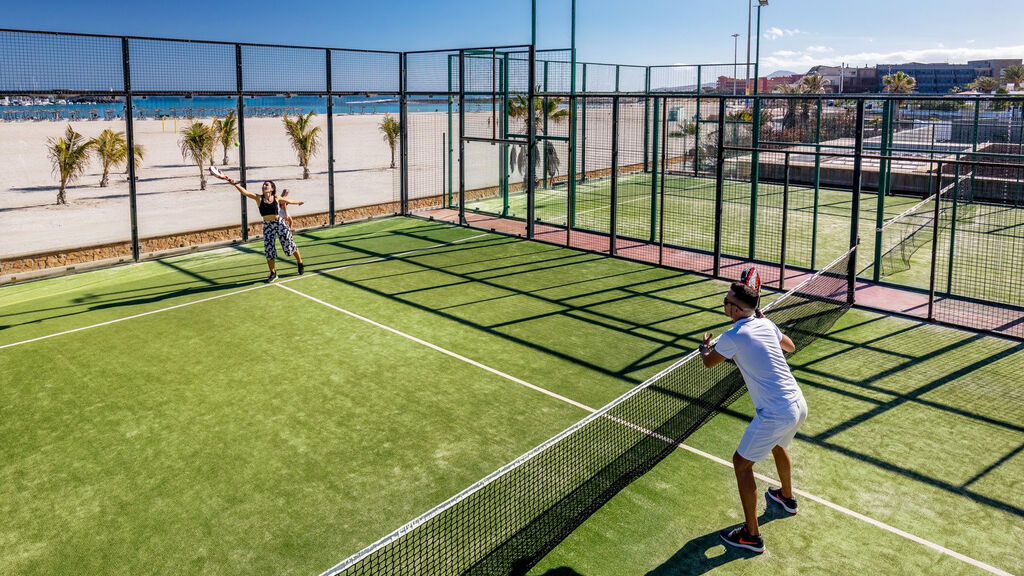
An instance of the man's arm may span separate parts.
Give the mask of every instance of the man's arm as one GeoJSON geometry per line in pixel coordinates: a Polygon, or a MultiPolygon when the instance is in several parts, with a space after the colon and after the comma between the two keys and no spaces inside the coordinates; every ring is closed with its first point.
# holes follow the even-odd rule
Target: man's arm
{"type": "Polygon", "coordinates": [[[710,368],[716,366],[727,359],[711,347],[711,341],[714,334],[709,332],[704,334],[702,342],[699,348],[700,355],[703,363],[706,368],[710,368]]]}
{"type": "Polygon", "coordinates": [[[796,349],[795,344],[787,335],[783,335],[780,341],[780,345],[783,350],[788,353],[793,353],[796,349]]]}

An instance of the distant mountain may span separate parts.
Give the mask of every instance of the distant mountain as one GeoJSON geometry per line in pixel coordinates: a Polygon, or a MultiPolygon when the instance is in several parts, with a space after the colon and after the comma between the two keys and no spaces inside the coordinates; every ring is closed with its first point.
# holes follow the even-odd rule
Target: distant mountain
{"type": "Polygon", "coordinates": [[[767,78],[771,78],[788,76],[792,76],[798,73],[784,70],[780,70],[772,73],[767,76],[767,78]]]}

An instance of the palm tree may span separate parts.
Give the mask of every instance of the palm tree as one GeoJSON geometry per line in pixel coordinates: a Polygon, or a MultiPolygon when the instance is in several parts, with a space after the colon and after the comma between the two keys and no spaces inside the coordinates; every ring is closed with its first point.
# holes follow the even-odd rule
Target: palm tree
{"type": "MultiPolygon", "coordinates": [[[[140,144],[134,144],[134,152],[133,159],[134,167],[137,172],[140,167],[143,159],[144,161],[145,151],[145,147],[140,144]]],[[[125,161],[125,169],[124,173],[126,176],[129,172],[127,163],[125,161]]]]}
{"type": "Polygon", "coordinates": [[[1008,84],[1012,84],[1019,87],[1020,85],[1024,84],[1024,65],[1017,64],[1009,66],[1003,69],[1002,74],[1004,81],[1008,84]]]}
{"type": "Polygon", "coordinates": [[[59,177],[59,187],[56,204],[60,205],[67,204],[66,197],[66,186],[85,173],[94,144],[92,140],[86,140],[84,136],[74,131],[69,123],[63,138],[48,138],[48,151],[53,167],[53,174],[59,177]]]}
{"type": "Polygon", "coordinates": [[[223,120],[216,118],[213,122],[213,127],[216,134],[216,139],[223,149],[222,165],[228,165],[228,149],[237,140],[237,119],[234,111],[230,111],[223,120]]]}
{"type": "Polygon", "coordinates": [[[990,93],[998,87],[998,82],[995,78],[988,76],[980,76],[982,77],[977,77],[973,83],[971,83],[970,87],[980,92],[986,93],[990,93]]]}
{"type": "Polygon", "coordinates": [[[804,92],[812,94],[823,94],[826,92],[826,88],[830,83],[829,81],[824,79],[819,73],[805,76],[801,79],[799,84],[804,88],[804,92]]]}
{"type": "MultiPolygon", "coordinates": [[[[533,120],[536,133],[543,131],[545,118],[550,122],[558,123],[569,117],[569,109],[560,107],[565,99],[534,97],[534,116],[533,120]]],[[[509,117],[520,120],[522,124],[522,132],[526,134],[529,130],[529,99],[527,95],[518,94],[508,101],[507,112],[509,117]]],[[[512,147],[511,152],[510,165],[514,168],[518,168],[525,178],[527,173],[528,155],[524,145],[520,147],[512,147]]],[[[556,150],[551,142],[545,140],[544,147],[544,156],[548,174],[552,176],[556,174],[560,163],[556,150]]],[[[534,157],[535,169],[538,158],[534,157]]]]}
{"type": "Polygon", "coordinates": [[[319,152],[321,127],[309,127],[310,122],[316,112],[312,109],[306,116],[297,115],[294,121],[289,119],[287,113],[283,117],[285,129],[291,143],[297,154],[299,163],[303,168],[303,179],[308,179],[310,175],[309,168],[309,160],[319,152]]]}
{"type": "Polygon", "coordinates": [[[92,139],[93,150],[103,169],[100,187],[107,187],[109,182],[109,169],[127,163],[127,145],[124,132],[115,132],[110,129],[104,129],[98,137],[92,139]]]}
{"type": "Polygon", "coordinates": [[[206,190],[206,177],[205,166],[207,162],[212,163],[216,141],[213,127],[205,124],[200,121],[193,121],[183,128],[181,134],[182,138],[179,142],[181,153],[184,160],[193,162],[198,168],[200,176],[200,190],[206,190]]]}
{"type": "MultiPolygon", "coordinates": [[[[796,115],[799,101],[793,98],[785,98],[786,111],[782,121],[782,129],[791,129],[796,127],[796,115]]],[[[804,93],[805,87],[800,83],[794,84],[784,84],[776,86],[774,92],[782,94],[799,94],[804,93]]]]}
{"type": "Polygon", "coordinates": [[[383,134],[384,141],[389,145],[391,153],[391,161],[390,168],[395,168],[395,151],[400,135],[400,123],[387,113],[379,125],[379,129],[383,134]]]}
{"type": "Polygon", "coordinates": [[[884,91],[893,94],[907,94],[911,93],[916,85],[916,79],[899,70],[896,74],[883,76],[884,91]]]}

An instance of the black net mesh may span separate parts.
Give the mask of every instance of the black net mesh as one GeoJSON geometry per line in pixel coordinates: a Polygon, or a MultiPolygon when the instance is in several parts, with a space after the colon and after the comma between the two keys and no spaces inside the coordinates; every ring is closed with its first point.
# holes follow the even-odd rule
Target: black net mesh
{"type": "Polygon", "coordinates": [[[0,92],[34,91],[95,92],[120,92],[124,90],[122,42],[120,38],[79,36],[48,33],[0,32],[0,92]]]}
{"type": "Polygon", "coordinates": [[[326,92],[326,50],[319,49],[244,45],[242,49],[242,62],[243,90],[249,92],[326,92]]]}
{"type": "Polygon", "coordinates": [[[331,88],[332,92],[396,93],[400,91],[399,80],[400,54],[388,52],[370,52],[339,50],[331,50],[331,88]]]}
{"type": "Polygon", "coordinates": [[[129,45],[131,68],[131,88],[136,92],[237,92],[236,46],[227,44],[175,41],[131,39],[129,45]]]}
{"type": "MultiPolygon", "coordinates": [[[[697,353],[693,353],[594,414],[374,545],[324,573],[328,575],[385,574],[523,574],[613,496],[656,465],[705,422],[744,393],[742,377],[730,362],[705,370],[697,353]]],[[[827,331],[850,306],[847,297],[849,253],[767,307],[766,314],[802,348],[827,331]]]]}

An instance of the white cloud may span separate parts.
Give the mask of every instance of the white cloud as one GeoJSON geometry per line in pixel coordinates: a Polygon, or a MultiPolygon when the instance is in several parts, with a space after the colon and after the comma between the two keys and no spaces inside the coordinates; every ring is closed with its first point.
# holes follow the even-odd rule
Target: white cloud
{"type": "Polygon", "coordinates": [[[821,53],[832,52],[833,48],[825,46],[819,46],[808,46],[805,50],[809,53],[821,53]]]}
{"type": "Polygon", "coordinates": [[[1024,58],[1024,45],[984,48],[971,45],[957,48],[948,48],[940,47],[917,50],[903,50],[887,52],[864,52],[837,54],[834,50],[827,52],[821,51],[815,45],[800,51],[777,51],[761,59],[762,70],[770,71],[780,69],[805,70],[815,65],[838,65],[843,62],[852,66],[873,66],[877,64],[892,64],[912,62],[965,63],[969,60],[979,60],[1001,58],[1024,58]]]}
{"type": "Polygon", "coordinates": [[[765,31],[763,35],[766,38],[770,40],[774,40],[785,37],[792,37],[801,33],[799,29],[781,29],[777,27],[772,27],[765,31]]]}

